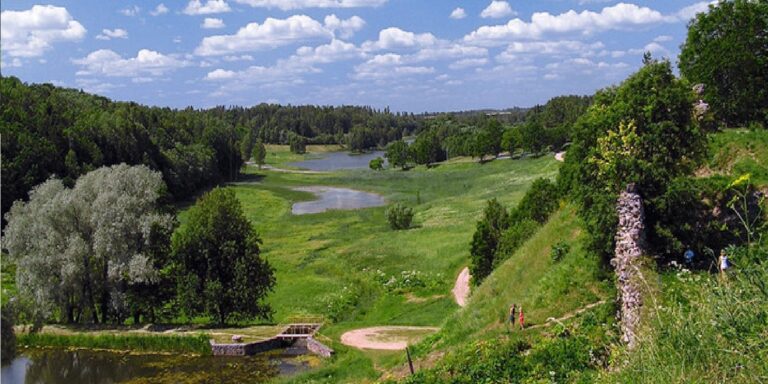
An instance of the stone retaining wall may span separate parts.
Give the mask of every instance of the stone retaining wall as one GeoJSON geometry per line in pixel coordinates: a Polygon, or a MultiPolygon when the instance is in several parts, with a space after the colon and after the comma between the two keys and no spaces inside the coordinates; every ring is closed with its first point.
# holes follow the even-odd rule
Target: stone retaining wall
{"type": "Polygon", "coordinates": [[[307,349],[313,353],[322,357],[330,358],[334,352],[332,349],[321,343],[312,337],[306,338],[307,345],[307,349]]]}
{"type": "Polygon", "coordinates": [[[287,340],[282,338],[274,337],[269,339],[261,341],[249,343],[220,344],[212,341],[210,342],[213,356],[246,356],[277,349],[284,348],[290,345],[292,340],[287,340]]]}

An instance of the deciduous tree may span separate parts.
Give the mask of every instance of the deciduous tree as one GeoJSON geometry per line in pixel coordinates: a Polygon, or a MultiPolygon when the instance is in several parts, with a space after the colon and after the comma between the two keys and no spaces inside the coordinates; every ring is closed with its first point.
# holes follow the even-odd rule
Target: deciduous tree
{"type": "Polygon", "coordinates": [[[179,301],[184,311],[189,315],[208,315],[221,324],[231,320],[255,317],[266,318],[271,317],[271,309],[264,300],[275,284],[274,271],[268,262],[260,256],[260,238],[243,213],[240,204],[232,190],[217,187],[200,198],[190,210],[188,222],[173,235],[172,250],[175,262],[179,301]]]}

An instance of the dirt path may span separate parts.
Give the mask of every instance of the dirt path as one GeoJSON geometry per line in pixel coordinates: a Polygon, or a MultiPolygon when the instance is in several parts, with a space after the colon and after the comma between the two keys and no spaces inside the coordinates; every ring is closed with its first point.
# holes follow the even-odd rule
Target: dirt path
{"type": "Polygon", "coordinates": [[[362,349],[393,350],[402,350],[406,348],[410,342],[414,341],[427,334],[438,331],[440,328],[430,327],[400,326],[380,326],[349,331],[341,335],[341,342],[346,345],[362,349]]]}
{"type": "Polygon", "coordinates": [[[565,151],[560,151],[562,152],[557,152],[555,155],[555,159],[558,161],[562,162],[564,161],[565,151]]]}
{"type": "Polygon", "coordinates": [[[460,273],[457,278],[453,289],[452,290],[455,300],[460,307],[465,307],[467,299],[469,295],[470,291],[469,283],[471,278],[468,267],[465,267],[460,273]]]}
{"type": "Polygon", "coordinates": [[[582,307],[567,313],[559,318],[548,318],[546,322],[541,324],[534,325],[526,328],[527,329],[533,329],[548,326],[554,323],[561,322],[569,319],[597,306],[605,303],[605,300],[600,300],[600,301],[586,305],[582,307]]]}

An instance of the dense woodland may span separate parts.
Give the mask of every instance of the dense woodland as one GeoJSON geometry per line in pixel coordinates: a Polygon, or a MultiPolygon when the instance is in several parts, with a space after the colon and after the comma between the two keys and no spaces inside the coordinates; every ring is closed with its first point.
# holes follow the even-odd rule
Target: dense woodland
{"type": "Polygon", "coordinates": [[[2,135],[2,215],[6,213],[15,200],[26,199],[31,188],[53,176],[61,177],[66,185],[72,185],[77,177],[99,167],[122,163],[133,165],[142,164],[161,172],[171,199],[184,199],[204,187],[236,178],[242,163],[248,159],[257,140],[270,144],[289,144],[300,153],[306,144],[347,144],[350,150],[357,151],[384,145],[416,130],[419,123],[413,115],[396,114],[367,107],[353,107],[285,106],[262,104],[252,107],[218,107],[204,110],[191,108],[181,110],[144,106],[131,102],[115,102],[103,97],[47,84],[25,84],[15,77],[2,77],[0,81],[0,131],[2,135]]]}

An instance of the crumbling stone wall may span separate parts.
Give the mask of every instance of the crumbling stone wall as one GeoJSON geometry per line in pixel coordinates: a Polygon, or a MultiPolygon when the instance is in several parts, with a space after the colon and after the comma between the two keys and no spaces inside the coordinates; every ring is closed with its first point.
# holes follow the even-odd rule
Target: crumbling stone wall
{"type": "Polygon", "coordinates": [[[611,262],[617,276],[617,287],[619,292],[620,310],[619,317],[622,341],[632,350],[636,345],[636,334],[640,319],[640,314],[643,303],[641,293],[641,282],[642,278],[640,270],[637,266],[646,250],[645,227],[645,216],[642,200],[634,184],[630,184],[620,195],[617,202],[618,223],[616,237],[615,255],[611,262]]]}

